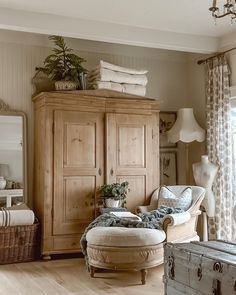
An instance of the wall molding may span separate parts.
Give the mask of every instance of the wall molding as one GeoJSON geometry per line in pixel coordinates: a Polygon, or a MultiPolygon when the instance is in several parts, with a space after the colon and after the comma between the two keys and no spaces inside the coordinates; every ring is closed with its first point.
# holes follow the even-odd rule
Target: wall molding
{"type": "Polygon", "coordinates": [[[217,51],[219,44],[219,39],[215,37],[203,36],[157,30],[146,28],[142,28],[126,25],[90,20],[40,13],[30,12],[5,8],[1,8],[0,13],[0,28],[3,29],[34,33],[62,35],[68,37],[90,40],[138,46],[190,52],[203,53],[211,53],[217,51]]]}
{"type": "MultiPolygon", "coordinates": [[[[186,58],[188,53],[170,50],[151,48],[141,47],[129,45],[119,44],[115,44],[104,42],[85,40],[73,38],[65,38],[68,46],[74,49],[79,51],[78,54],[82,52],[88,52],[98,54],[98,53],[121,56],[145,58],[166,61],[185,63],[187,62],[186,58]]],[[[53,43],[48,39],[48,35],[7,30],[0,29],[0,43],[7,43],[20,44],[26,47],[37,46],[47,48],[53,48],[53,43]]]]}

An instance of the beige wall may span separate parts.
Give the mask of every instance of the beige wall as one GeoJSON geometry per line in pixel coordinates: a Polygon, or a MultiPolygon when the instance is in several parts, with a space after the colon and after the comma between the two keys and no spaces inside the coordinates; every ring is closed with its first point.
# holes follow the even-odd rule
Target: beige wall
{"type": "MultiPolygon", "coordinates": [[[[197,62],[200,59],[204,58],[204,56],[194,54],[190,54],[188,58],[188,90],[191,107],[193,108],[196,120],[200,124],[202,128],[206,129],[206,121],[205,100],[205,70],[204,65],[198,65],[197,62]]],[[[206,154],[206,142],[201,143],[195,142],[190,144],[189,151],[190,179],[191,183],[194,183],[192,172],[192,164],[200,161],[202,155],[206,154]]]]}
{"type": "MultiPolygon", "coordinates": [[[[149,81],[147,88],[147,95],[161,100],[161,110],[177,110],[182,107],[191,106],[191,99],[189,95],[189,90],[187,86],[190,67],[185,53],[164,50],[150,49],[146,48],[95,42],[72,39],[67,39],[68,43],[74,48],[79,49],[79,54],[87,59],[86,67],[90,69],[96,66],[101,59],[118,64],[122,66],[137,68],[143,68],[149,71],[148,75],[149,81]]],[[[34,91],[31,80],[34,75],[36,66],[41,65],[43,60],[50,52],[50,44],[45,36],[40,35],[0,30],[0,97],[14,109],[23,111],[27,114],[28,122],[29,156],[29,177],[31,197],[32,200],[33,160],[33,106],[31,100],[31,96],[34,91]]],[[[183,170],[180,166],[179,170],[180,176],[180,182],[184,182],[183,170]]],[[[184,155],[180,150],[179,161],[182,164],[184,155]]]]}

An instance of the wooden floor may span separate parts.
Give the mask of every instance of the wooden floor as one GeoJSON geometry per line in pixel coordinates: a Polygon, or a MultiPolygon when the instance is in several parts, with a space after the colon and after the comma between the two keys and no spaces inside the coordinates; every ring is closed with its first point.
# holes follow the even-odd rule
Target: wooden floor
{"type": "Polygon", "coordinates": [[[39,262],[24,263],[0,266],[0,294],[3,295],[54,295],[58,294],[63,295],[77,294],[86,295],[103,295],[107,294],[118,295],[122,294],[129,295],[163,295],[163,286],[162,281],[163,267],[161,266],[149,270],[146,285],[141,285],[140,276],[140,272],[108,272],[110,271],[96,273],[95,278],[91,278],[87,272],[85,267],[84,260],[80,258],[73,259],[55,260],[47,262],[37,261],[39,262]]]}

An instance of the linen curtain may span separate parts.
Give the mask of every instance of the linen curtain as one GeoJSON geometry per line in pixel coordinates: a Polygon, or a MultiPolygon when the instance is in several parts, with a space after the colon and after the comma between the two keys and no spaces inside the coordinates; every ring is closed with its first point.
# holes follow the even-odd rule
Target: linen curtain
{"type": "Polygon", "coordinates": [[[208,60],[207,65],[206,95],[207,97],[206,107],[207,111],[207,145],[208,155],[211,162],[219,166],[218,174],[213,185],[213,191],[215,196],[216,202],[215,219],[208,219],[209,231],[209,239],[222,239],[232,241],[236,241],[236,225],[233,216],[233,209],[236,202],[235,194],[233,193],[234,177],[233,178],[234,173],[232,147],[232,137],[230,117],[230,94],[229,79],[230,71],[225,56],[222,55],[215,58],[208,60]]]}

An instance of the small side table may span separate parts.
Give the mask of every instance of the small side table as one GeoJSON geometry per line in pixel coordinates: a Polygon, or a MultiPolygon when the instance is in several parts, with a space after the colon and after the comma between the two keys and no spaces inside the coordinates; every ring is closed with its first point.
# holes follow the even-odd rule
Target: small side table
{"type": "Polygon", "coordinates": [[[15,198],[22,198],[22,202],[23,200],[23,189],[3,189],[5,190],[0,190],[0,198],[6,199],[6,207],[11,207],[12,205],[12,199],[15,198]]]}
{"type": "Polygon", "coordinates": [[[125,208],[119,207],[115,207],[113,208],[100,208],[100,214],[108,213],[113,212],[125,212],[129,211],[125,208]]]}

